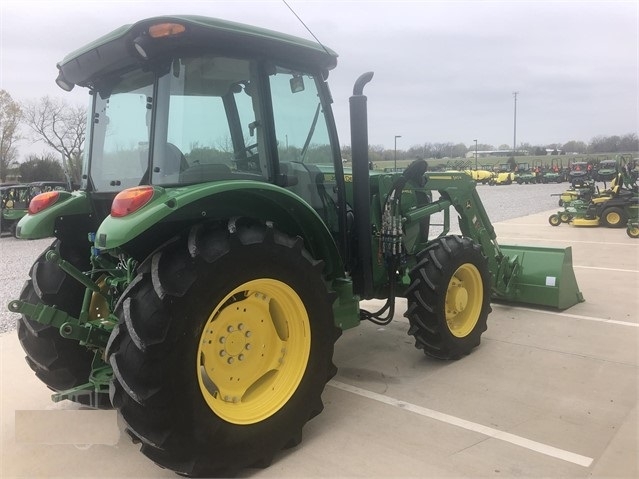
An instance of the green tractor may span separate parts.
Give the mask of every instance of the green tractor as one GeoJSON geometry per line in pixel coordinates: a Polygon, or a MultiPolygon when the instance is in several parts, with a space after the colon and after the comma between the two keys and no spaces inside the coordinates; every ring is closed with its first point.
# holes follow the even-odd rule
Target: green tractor
{"type": "Polygon", "coordinates": [[[351,101],[352,169],[344,169],[326,78],[338,59],[336,53],[313,42],[245,25],[202,17],[170,16],[144,20],[120,28],[71,53],[58,64],[58,85],[69,91],[76,85],[90,90],[91,120],[81,189],[73,192],[53,191],[36,196],[16,229],[19,238],[56,238],[35,262],[19,299],[10,302],[9,310],[19,314],[18,333],[30,367],[54,393],[53,401],[68,399],[95,407],[116,407],[133,439],[141,444],[141,451],[159,465],[189,476],[231,476],[245,467],[266,467],[280,450],[300,443],[304,424],[323,410],[322,392],[337,370],[332,359],[337,337],[363,320],[385,325],[394,318],[396,297],[407,298],[408,333],[425,354],[442,359],[461,359],[479,345],[494,299],[565,309],[583,300],[572,269],[571,249],[500,246],[472,179],[462,172],[428,173],[425,161],[416,161],[400,173],[369,171],[366,98],[362,91],[374,74],[365,72],[355,83],[351,101]],[[386,304],[379,311],[366,311],[359,301],[385,298],[386,304]],[[451,214],[458,218],[461,234],[450,234],[451,214]],[[441,223],[430,225],[434,214],[441,223]]]}
{"type": "Polygon", "coordinates": [[[619,171],[618,165],[616,160],[604,159],[597,164],[594,173],[594,180],[601,182],[606,182],[614,180],[617,175],[619,171]]]}
{"type": "Polygon", "coordinates": [[[0,235],[3,233],[8,233],[15,237],[16,235],[16,227],[19,220],[26,214],[30,198],[28,185],[24,184],[15,184],[0,186],[0,235]]]}
{"type": "MultiPolygon", "coordinates": [[[[535,184],[538,180],[537,175],[535,171],[531,168],[529,163],[525,162],[519,162],[515,171],[515,181],[519,184],[535,184]]],[[[538,179],[541,181],[541,178],[538,179]]]]}
{"type": "Polygon", "coordinates": [[[543,183],[560,183],[564,181],[564,176],[565,174],[561,160],[555,159],[551,159],[551,166],[544,171],[543,170],[540,181],[543,183]]]}
{"type": "Polygon", "coordinates": [[[39,181],[26,184],[22,184],[0,187],[0,198],[1,202],[0,215],[0,233],[9,232],[12,236],[16,237],[16,230],[19,220],[27,214],[29,205],[31,199],[41,193],[54,190],[68,190],[69,188],[66,182],[48,181],[39,181]]]}

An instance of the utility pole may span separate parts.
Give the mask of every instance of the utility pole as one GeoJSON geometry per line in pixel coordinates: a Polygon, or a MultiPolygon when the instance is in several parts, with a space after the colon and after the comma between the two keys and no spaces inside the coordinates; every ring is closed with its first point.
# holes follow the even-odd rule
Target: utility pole
{"type": "Polygon", "coordinates": [[[477,139],[474,140],[475,144],[475,169],[477,172],[478,167],[477,158],[477,139]]]}
{"type": "Polygon", "coordinates": [[[394,167],[395,173],[397,170],[397,138],[401,138],[401,135],[395,135],[394,140],[395,141],[394,146],[394,167]]]}
{"type": "Polygon", "coordinates": [[[517,110],[517,96],[519,92],[515,91],[514,93],[513,91],[514,103],[514,129],[513,150],[513,157],[515,156],[516,150],[516,130],[517,110]]]}

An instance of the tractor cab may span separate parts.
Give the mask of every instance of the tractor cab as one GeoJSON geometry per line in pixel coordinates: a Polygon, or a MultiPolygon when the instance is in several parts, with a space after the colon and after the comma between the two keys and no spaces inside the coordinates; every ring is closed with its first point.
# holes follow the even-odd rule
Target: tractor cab
{"type": "MultiPolygon", "coordinates": [[[[89,88],[91,95],[91,122],[87,137],[91,139],[84,158],[81,190],[91,198],[93,231],[111,214],[116,194],[129,189],[127,199],[117,202],[116,216],[131,213],[131,203],[143,203],[156,192],[231,182],[257,182],[282,187],[304,200],[322,219],[338,242],[345,243],[346,233],[340,234],[338,211],[345,211],[344,179],[340,149],[331,111],[332,99],[325,80],[336,63],[335,53],[312,42],[216,19],[185,16],[147,19],[103,37],[68,56],[59,63],[58,85],[68,90],[76,85],[89,88]]],[[[203,196],[190,214],[210,208],[203,196]]],[[[28,224],[23,224],[22,235],[29,236],[28,224]]],[[[240,205],[241,200],[230,202],[240,208],[254,208],[240,205]]]]}

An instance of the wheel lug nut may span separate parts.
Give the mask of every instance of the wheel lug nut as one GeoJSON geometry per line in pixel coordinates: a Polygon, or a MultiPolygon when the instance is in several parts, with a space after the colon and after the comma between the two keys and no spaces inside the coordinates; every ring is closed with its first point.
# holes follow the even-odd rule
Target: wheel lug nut
{"type": "Polygon", "coordinates": [[[251,349],[251,345],[252,344],[248,343],[245,345],[245,348],[246,350],[250,350],[251,349]]]}
{"type": "Polygon", "coordinates": [[[219,354],[222,357],[226,356],[226,352],[225,350],[221,350],[219,354]]]}
{"type": "Polygon", "coordinates": [[[242,331],[244,328],[243,322],[242,324],[241,322],[238,326],[238,330],[242,331]]]}
{"type": "Polygon", "coordinates": [[[244,359],[244,355],[242,354],[241,353],[238,357],[238,360],[241,361],[244,359]]]}
{"type": "Polygon", "coordinates": [[[225,342],[225,337],[220,337],[219,342],[222,344],[226,343],[225,342]]]}
{"type": "Polygon", "coordinates": [[[228,325],[227,330],[229,333],[234,331],[234,330],[233,326],[229,326],[228,325]]]}
{"type": "Polygon", "coordinates": [[[245,335],[248,339],[249,336],[250,338],[252,334],[251,331],[247,331],[245,334],[245,335]]]}
{"type": "Polygon", "coordinates": [[[234,362],[234,358],[233,357],[229,357],[227,361],[229,363],[227,364],[232,364],[234,362]]]}

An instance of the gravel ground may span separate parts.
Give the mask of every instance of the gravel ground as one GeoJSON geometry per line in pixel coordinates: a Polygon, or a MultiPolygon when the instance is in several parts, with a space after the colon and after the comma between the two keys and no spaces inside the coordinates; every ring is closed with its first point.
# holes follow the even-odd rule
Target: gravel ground
{"type": "MultiPolygon", "coordinates": [[[[562,184],[518,185],[498,186],[478,185],[478,191],[490,218],[493,223],[558,208],[558,197],[550,195],[562,193],[568,186],[567,182],[562,184]]],[[[19,240],[7,235],[0,237],[0,334],[15,329],[17,315],[8,311],[7,306],[12,299],[18,298],[23,285],[27,278],[30,267],[40,253],[48,247],[53,239],[31,240],[19,240]]]]}

